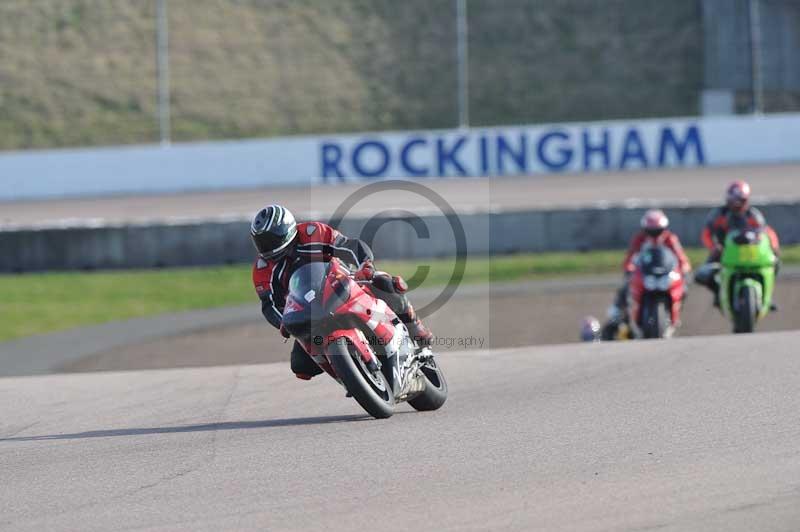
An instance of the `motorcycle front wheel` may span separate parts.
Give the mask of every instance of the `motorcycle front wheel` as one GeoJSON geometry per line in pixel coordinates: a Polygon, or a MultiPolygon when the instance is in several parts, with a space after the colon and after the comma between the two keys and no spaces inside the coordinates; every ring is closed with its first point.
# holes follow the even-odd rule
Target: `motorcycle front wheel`
{"type": "Polygon", "coordinates": [[[669,316],[666,302],[659,298],[653,298],[645,301],[641,310],[641,328],[644,338],[649,339],[664,338],[669,325],[669,316]]]}
{"type": "Polygon", "coordinates": [[[348,342],[339,341],[328,345],[329,360],[336,374],[340,378],[347,390],[363,409],[376,418],[380,419],[387,418],[393,415],[395,402],[393,392],[381,370],[372,371],[367,367],[356,347],[348,342]]]}
{"type": "Polygon", "coordinates": [[[744,286],[740,291],[734,318],[734,333],[752,333],[755,328],[755,324],[757,320],[758,308],[756,290],[751,286],[744,286]]]}

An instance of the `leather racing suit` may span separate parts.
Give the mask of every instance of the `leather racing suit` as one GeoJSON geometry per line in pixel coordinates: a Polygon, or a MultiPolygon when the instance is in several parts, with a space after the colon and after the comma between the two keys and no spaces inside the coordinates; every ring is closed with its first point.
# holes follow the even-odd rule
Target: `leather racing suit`
{"type": "MultiPolygon", "coordinates": [[[[733,229],[755,229],[765,231],[769,239],[776,256],[779,256],[780,250],[779,240],[776,233],[766,222],[762,213],[756,207],[748,207],[743,213],[738,213],[725,206],[713,209],[709,214],[701,234],[702,243],[709,251],[709,256],[707,260],[697,271],[695,275],[695,281],[711,290],[715,297],[715,305],[718,304],[718,292],[719,288],[716,276],[720,268],[719,261],[727,233],[733,229]]],[[[778,270],[778,263],[776,263],[776,274],[778,270]]]]}

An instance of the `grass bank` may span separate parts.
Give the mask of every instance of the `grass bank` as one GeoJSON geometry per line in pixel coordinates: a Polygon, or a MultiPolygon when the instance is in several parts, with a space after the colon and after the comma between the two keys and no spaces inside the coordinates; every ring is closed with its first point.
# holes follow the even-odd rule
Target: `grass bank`
{"type": "MultiPolygon", "coordinates": [[[[0,341],[87,325],[170,312],[210,308],[252,302],[256,308],[257,302],[250,279],[250,267],[246,265],[220,267],[85,273],[78,272],[10,275],[0,277],[0,341]]],[[[467,283],[496,282],[612,273],[618,272],[623,253],[617,250],[582,253],[549,253],[491,257],[474,257],[466,261],[463,281],[467,283]]],[[[455,265],[453,258],[418,261],[382,261],[377,265],[382,269],[400,274],[411,280],[420,280],[424,274],[423,287],[441,285],[449,282],[455,265]]],[[[784,249],[784,264],[800,264],[800,246],[791,246],[784,249]]],[[[706,257],[704,250],[694,249],[688,253],[696,265],[706,257]]]]}
{"type": "MultiPolygon", "coordinates": [[[[442,128],[457,126],[455,42],[457,17],[453,0],[291,0],[169,0],[168,13],[172,140],[183,141],[351,131],[442,128]]],[[[695,0],[617,0],[611,10],[602,2],[575,0],[544,2],[469,0],[470,118],[475,126],[688,115],[695,115],[703,74],[702,14],[695,0]]],[[[155,0],[5,0],[0,3],[0,150],[12,149],[158,142],[155,0]]]]}

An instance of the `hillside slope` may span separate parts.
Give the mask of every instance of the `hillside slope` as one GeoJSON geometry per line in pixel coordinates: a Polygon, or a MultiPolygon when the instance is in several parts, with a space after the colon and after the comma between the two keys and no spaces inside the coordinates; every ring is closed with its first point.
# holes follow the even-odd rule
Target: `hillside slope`
{"type": "MultiPolygon", "coordinates": [[[[364,130],[450,127],[456,123],[455,2],[450,0],[168,0],[174,140],[189,140],[364,130]]],[[[600,3],[576,0],[485,2],[470,0],[470,96],[472,123],[479,125],[544,121],[695,114],[702,77],[701,15],[695,0],[612,0],[600,3]]],[[[0,11],[0,149],[149,142],[157,140],[155,41],[155,0],[126,1],[90,0],[3,0],[0,11]]]]}

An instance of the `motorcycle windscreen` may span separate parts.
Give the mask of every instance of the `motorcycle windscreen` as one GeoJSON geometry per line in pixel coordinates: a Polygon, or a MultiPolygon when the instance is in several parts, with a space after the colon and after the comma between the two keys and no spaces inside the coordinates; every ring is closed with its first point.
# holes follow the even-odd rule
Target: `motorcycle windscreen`
{"type": "Polygon", "coordinates": [[[299,267],[292,275],[289,282],[289,292],[283,316],[283,325],[292,336],[303,338],[313,335],[315,326],[328,316],[323,307],[323,290],[325,281],[329,272],[330,264],[322,262],[310,262],[299,267]]]}
{"type": "Polygon", "coordinates": [[[647,248],[640,253],[639,261],[643,276],[662,276],[667,275],[677,267],[677,259],[673,252],[664,246],[655,246],[647,248]]]}
{"type": "Polygon", "coordinates": [[[744,230],[746,231],[734,230],[728,234],[721,259],[723,266],[734,268],[758,268],[771,266],[775,261],[775,256],[768,237],[764,232],[756,229],[744,230]]]}

